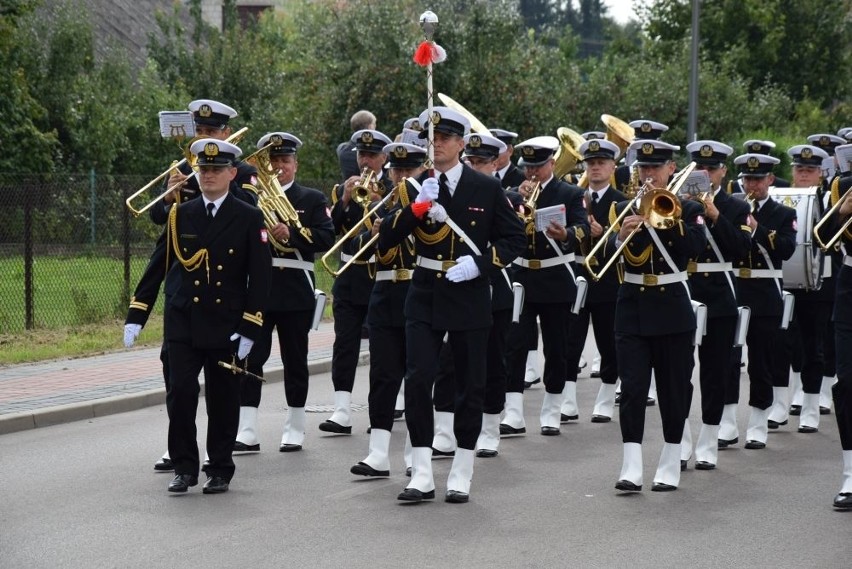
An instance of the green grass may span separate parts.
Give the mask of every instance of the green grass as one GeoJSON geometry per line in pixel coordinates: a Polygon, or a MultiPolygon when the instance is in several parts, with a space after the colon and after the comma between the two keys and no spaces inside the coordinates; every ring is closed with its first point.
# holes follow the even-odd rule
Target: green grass
{"type": "MultiPolygon", "coordinates": [[[[0,281],[0,366],[59,358],[80,357],[123,349],[123,321],[127,308],[123,298],[123,264],[121,260],[101,256],[69,257],[50,257],[40,256],[35,259],[33,271],[35,329],[25,330],[23,258],[0,259],[0,274],[5,275],[0,281]]],[[[158,345],[162,340],[162,309],[163,299],[161,294],[151,318],[141,334],[137,345],[158,345]]],[[[316,269],[317,286],[330,297],[324,313],[324,319],[332,319],[330,298],[333,279],[317,260],[316,269]]],[[[131,293],[147,264],[147,256],[138,256],[131,261],[131,293]]]]}

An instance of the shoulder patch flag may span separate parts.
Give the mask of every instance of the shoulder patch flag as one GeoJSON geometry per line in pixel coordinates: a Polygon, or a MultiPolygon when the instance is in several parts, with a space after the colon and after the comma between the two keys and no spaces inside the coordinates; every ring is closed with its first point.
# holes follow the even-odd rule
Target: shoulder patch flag
{"type": "Polygon", "coordinates": [[[266,228],[264,228],[260,230],[260,236],[261,242],[265,244],[268,243],[268,233],[266,228]]]}

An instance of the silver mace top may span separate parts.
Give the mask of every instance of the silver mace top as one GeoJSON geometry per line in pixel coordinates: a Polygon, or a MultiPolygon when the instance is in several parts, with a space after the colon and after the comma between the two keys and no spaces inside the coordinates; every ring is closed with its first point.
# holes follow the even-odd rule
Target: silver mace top
{"type": "Polygon", "coordinates": [[[419,17],[419,23],[424,33],[427,40],[431,41],[438,24],[438,18],[436,14],[427,10],[419,17]]]}

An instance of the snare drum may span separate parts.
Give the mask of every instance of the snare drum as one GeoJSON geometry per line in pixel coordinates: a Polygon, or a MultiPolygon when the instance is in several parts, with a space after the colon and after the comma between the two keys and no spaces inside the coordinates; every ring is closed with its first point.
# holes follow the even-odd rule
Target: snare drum
{"type": "Polygon", "coordinates": [[[822,286],[824,259],[824,253],[813,240],[813,227],[818,222],[822,215],[823,208],[818,199],[818,191],[816,187],[802,188],[789,187],[782,188],[770,187],[769,196],[778,203],[795,209],[797,213],[797,222],[798,226],[796,240],[797,245],[794,255],[782,264],[784,289],[818,290],[822,286]]]}

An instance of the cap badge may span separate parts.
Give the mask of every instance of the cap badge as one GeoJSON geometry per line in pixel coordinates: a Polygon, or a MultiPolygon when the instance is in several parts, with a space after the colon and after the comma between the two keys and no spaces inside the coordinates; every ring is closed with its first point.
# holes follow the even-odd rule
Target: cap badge
{"type": "Polygon", "coordinates": [[[198,111],[198,115],[205,118],[210,117],[212,114],[212,109],[209,104],[204,104],[200,106],[198,111]]]}
{"type": "Polygon", "coordinates": [[[413,120],[411,124],[411,128],[412,130],[421,131],[422,129],[421,124],[420,126],[419,120],[415,119],[416,120],[413,120]]]}
{"type": "Polygon", "coordinates": [[[653,154],[655,148],[653,144],[649,143],[644,143],[641,148],[642,153],[645,155],[649,155],[653,154]]]}
{"type": "Polygon", "coordinates": [[[706,144],[701,146],[699,153],[701,157],[710,158],[713,154],[713,150],[711,146],[706,144]]]}
{"type": "Polygon", "coordinates": [[[760,165],[760,160],[756,157],[750,157],[747,162],[747,167],[751,169],[757,169],[760,165]]]}
{"type": "Polygon", "coordinates": [[[204,150],[204,154],[209,157],[216,157],[219,153],[219,149],[218,145],[212,142],[210,142],[205,145],[204,150]]]}
{"type": "Polygon", "coordinates": [[[372,133],[368,131],[361,134],[361,141],[366,144],[370,144],[373,142],[374,138],[372,133]]]}
{"type": "Polygon", "coordinates": [[[439,124],[442,118],[439,112],[435,111],[434,110],[431,118],[431,122],[435,125],[439,124]]]}
{"type": "Polygon", "coordinates": [[[762,146],[759,142],[755,142],[750,145],[750,150],[754,152],[760,152],[762,147],[762,146]]]}
{"type": "Polygon", "coordinates": [[[469,139],[469,146],[473,148],[477,148],[481,147],[482,143],[481,137],[477,136],[471,136],[469,139]]]}
{"type": "Polygon", "coordinates": [[[405,158],[408,156],[408,152],[406,148],[402,146],[396,146],[393,151],[394,156],[401,159],[405,158]]]}
{"type": "Polygon", "coordinates": [[[284,145],[284,141],[282,137],[281,136],[276,134],[271,137],[270,138],[270,143],[274,146],[279,147],[284,145]]]}
{"type": "Polygon", "coordinates": [[[828,137],[829,136],[821,136],[819,140],[819,145],[825,147],[830,146],[830,141],[828,137]]]}
{"type": "Polygon", "coordinates": [[[813,157],[813,151],[809,148],[803,148],[800,155],[802,159],[809,159],[813,157]]]}
{"type": "Polygon", "coordinates": [[[588,146],[588,150],[592,152],[596,152],[600,151],[600,143],[596,140],[594,140],[590,142],[588,146]]]}
{"type": "Polygon", "coordinates": [[[640,125],[640,129],[642,133],[647,133],[651,132],[652,128],[651,124],[648,122],[644,122],[640,125]]]}
{"type": "Polygon", "coordinates": [[[525,146],[522,150],[524,157],[533,157],[535,154],[535,150],[534,148],[529,146],[525,146]]]}

